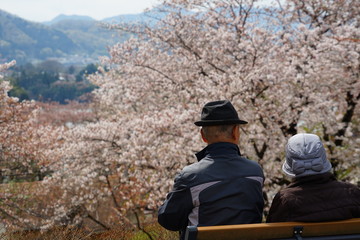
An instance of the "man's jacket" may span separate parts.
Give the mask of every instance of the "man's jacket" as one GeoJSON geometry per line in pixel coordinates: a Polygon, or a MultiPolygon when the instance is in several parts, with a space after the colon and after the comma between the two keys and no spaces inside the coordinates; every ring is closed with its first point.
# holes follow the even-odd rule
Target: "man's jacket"
{"type": "Polygon", "coordinates": [[[180,174],[175,178],[175,183],[173,189],[167,196],[165,201],[158,211],[158,222],[167,229],[175,231],[184,231],[188,225],[203,226],[223,225],[261,222],[264,203],[263,199],[262,190],[264,179],[263,171],[257,163],[241,156],[238,146],[234,144],[221,142],[209,145],[196,155],[199,161],[184,168],[180,174]]]}

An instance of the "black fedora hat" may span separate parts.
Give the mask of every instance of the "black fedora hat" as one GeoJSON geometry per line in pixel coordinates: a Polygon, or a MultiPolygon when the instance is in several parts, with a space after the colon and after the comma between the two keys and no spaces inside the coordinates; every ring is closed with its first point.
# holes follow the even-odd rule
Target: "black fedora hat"
{"type": "Polygon", "coordinates": [[[249,122],[242,120],[240,120],[236,111],[230,101],[226,100],[222,100],[220,101],[216,101],[210,102],[206,104],[205,105],[202,110],[201,116],[201,120],[194,123],[195,125],[200,126],[226,125],[235,124],[246,124],[249,122]]]}

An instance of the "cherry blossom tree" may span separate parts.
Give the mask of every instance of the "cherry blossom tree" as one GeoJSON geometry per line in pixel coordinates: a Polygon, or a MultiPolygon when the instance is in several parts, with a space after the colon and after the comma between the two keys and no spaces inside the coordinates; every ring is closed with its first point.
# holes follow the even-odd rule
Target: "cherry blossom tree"
{"type": "MultiPolygon", "coordinates": [[[[240,147],[243,154],[262,165],[267,178],[265,191],[271,202],[271,197],[281,184],[288,183],[280,170],[287,138],[296,133],[304,131],[316,133],[323,138],[338,176],[343,177],[347,169],[347,180],[357,182],[359,142],[355,137],[359,130],[356,118],[359,113],[359,9],[357,1],[294,1],[278,2],[269,8],[259,7],[255,1],[211,1],[172,0],[164,2],[149,14],[160,18],[146,25],[116,25],[111,27],[132,32],[136,37],[114,46],[110,49],[111,58],[103,60],[104,68],[90,78],[99,88],[94,92],[97,122],[76,127],[64,135],[64,143],[56,155],[61,156],[53,178],[62,182],[68,197],[73,197],[73,201],[85,206],[107,196],[113,199],[114,221],[123,221],[131,210],[155,210],[171,187],[174,175],[184,166],[195,161],[193,154],[204,146],[193,123],[199,117],[201,108],[206,102],[217,99],[230,99],[239,111],[241,117],[249,121],[248,126],[244,127],[240,147]],[[99,189],[95,186],[102,182],[106,187],[99,189]]],[[[90,211],[97,211],[92,207],[86,207],[90,211]]],[[[111,226],[110,220],[104,225],[111,226]]]]}
{"type": "MultiPolygon", "coordinates": [[[[277,72],[277,79],[284,83],[282,89],[292,90],[289,92],[278,92],[284,96],[288,105],[284,105],[290,114],[283,118],[287,122],[280,128],[291,134],[297,131],[308,131],[316,133],[322,137],[327,147],[329,156],[338,177],[343,177],[349,174],[349,170],[359,167],[359,160],[358,141],[353,133],[358,133],[357,119],[359,112],[359,101],[360,97],[359,86],[359,10],[359,2],[353,1],[287,1],[279,13],[284,18],[279,18],[282,28],[278,30],[280,47],[277,51],[279,60],[282,59],[281,70],[277,72]],[[292,98],[289,102],[288,98],[292,98]]],[[[355,170],[348,179],[352,179],[355,183],[358,181],[355,170]]]]}
{"type": "MultiPolygon", "coordinates": [[[[34,103],[28,102],[19,103],[17,98],[8,97],[7,93],[11,88],[7,81],[0,81],[1,86],[0,120],[1,130],[0,135],[1,149],[0,153],[1,171],[2,182],[6,177],[10,180],[13,176],[32,173],[37,168],[34,164],[36,153],[36,148],[34,148],[29,144],[24,144],[29,140],[33,139],[33,132],[29,131],[24,131],[24,129],[28,129],[31,124],[31,118],[33,117],[34,103]]],[[[15,61],[1,65],[0,71],[3,71],[15,64],[15,61]]]]}
{"type": "MultiPolygon", "coordinates": [[[[41,177],[41,170],[37,162],[41,159],[41,155],[38,149],[38,141],[35,135],[34,128],[32,128],[35,108],[33,102],[19,102],[17,98],[8,97],[8,92],[11,88],[10,84],[6,81],[0,79],[0,155],[1,177],[1,182],[7,182],[16,179],[21,179],[32,180],[41,177]]],[[[0,199],[0,213],[1,219],[7,219],[16,224],[22,222],[18,213],[27,211],[18,202],[24,202],[26,197],[23,195],[15,193],[12,188],[7,186],[2,188],[0,199]]],[[[15,64],[15,60],[11,62],[0,65],[0,72],[3,72],[15,64]]]]}

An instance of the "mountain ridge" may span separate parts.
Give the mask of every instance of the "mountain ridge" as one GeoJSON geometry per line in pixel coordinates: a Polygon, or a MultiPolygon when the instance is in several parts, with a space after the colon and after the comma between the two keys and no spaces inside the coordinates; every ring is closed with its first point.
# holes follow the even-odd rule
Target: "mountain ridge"
{"type": "Polygon", "coordinates": [[[88,16],[60,14],[50,21],[44,22],[37,22],[29,21],[0,9],[0,62],[10,61],[14,59],[20,64],[24,64],[28,62],[41,61],[49,58],[61,59],[61,61],[78,62],[86,61],[95,62],[99,56],[107,55],[107,48],[118,42],[125,41],[129,36],[128,34],[119,32],[112,31],[101,26],[101,22],[108,23],[132,22],[144,21],[145,14],[127,14],[110,17],[99,21],[88,16]]]}
{"type": "Polygon", "coordinates": [[[76,50],[77,46],[67,35],[62,32],[52,28],[50,28],[40,23],[31,22],[4,11],[0,10],[0,54],[2,59],[17,58],[16,60],[20,62],[24,61],[25,59],[42,58],[51,55],[58,57],[76,50]]]}
{"type": "Polygon", "coordinates": [[[46,25],[51,25],[59,22],[65,20],[76,20],[93,21],[98,21],[91,17],[84,15],[75,15],[77,14],[70,15],[64,14],[60,14],[56,16],[56,17],[49,21],[39,22],[46,25]]]}

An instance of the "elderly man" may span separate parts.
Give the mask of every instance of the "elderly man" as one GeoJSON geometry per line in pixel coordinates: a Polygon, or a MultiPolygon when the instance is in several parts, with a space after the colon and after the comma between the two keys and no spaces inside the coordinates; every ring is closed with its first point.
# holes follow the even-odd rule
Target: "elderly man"
{"type": "Polygon", "coordinates": [[[261,222],[264,203],[262,192],[264,177],[261,167],[255,162],[242,157],[238,147],[240,136],[239,125],[248,123],[239,119],[237,112],[228,100],[208,102],[203,108],[200,121],[195,122],[195,125],[202,127],[200,132],[203,140],[207,145],[204,149],[196,154],[198,162],[185,167],[176,177],[173,189],[167,196],[165,201],[158,211],[158,222],[167,229],[181,232],[180,240],[184,238],[186,226],[204,226],[223,225],[261,222]]]}

